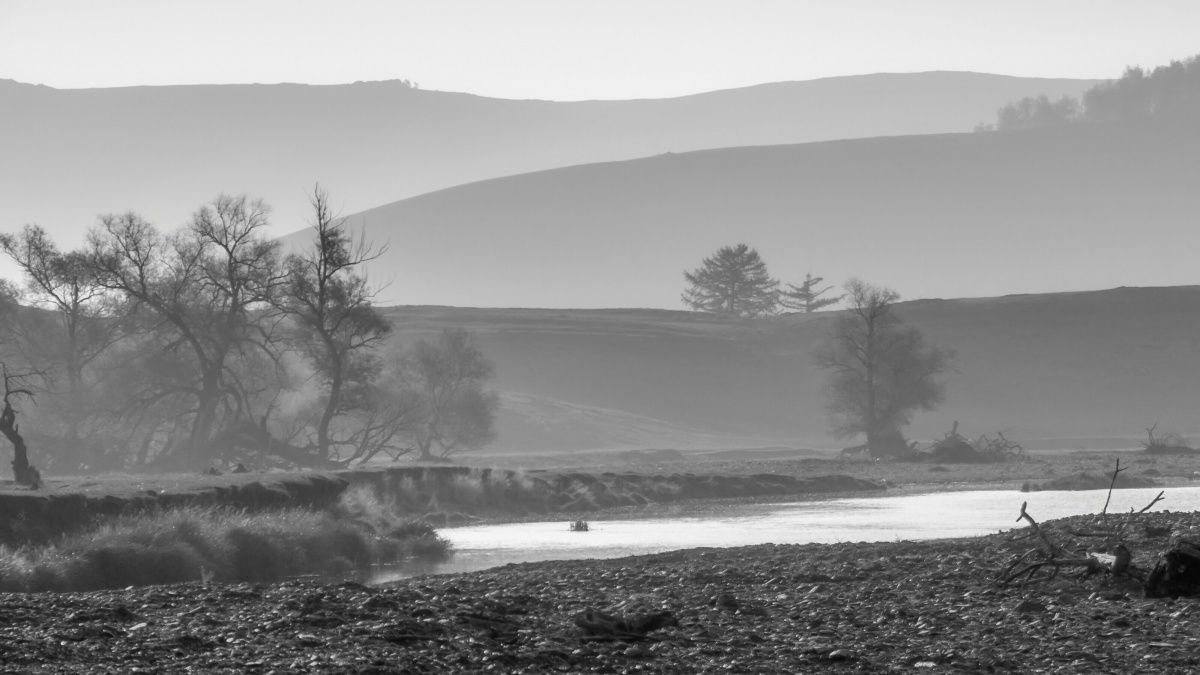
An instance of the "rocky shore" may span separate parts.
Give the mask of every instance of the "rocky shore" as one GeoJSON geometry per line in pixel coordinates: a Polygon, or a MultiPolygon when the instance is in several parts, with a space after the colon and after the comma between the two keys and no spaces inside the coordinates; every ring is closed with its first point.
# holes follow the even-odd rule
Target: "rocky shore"
{"type": "MultiPolygon", "coordinates": [[[[11,673],[249,672],[254,673],[541,673],[545,672],[678,673],[912,672],[1189,673],[1200,669],[1200,606],[1192,599],[1144,599],[1136,581],[1102,575],[1079,579],[1066,574],[1018,587],[998,587],[994,577],[1032,543],[999,533],[980,538],[939,541],[698,549],[614,560],[554,562],[508,566],[478,573],[414,578],[375,589],[352,583],[328,585],[297,581],[265,586],[196,583],[88,593],[0,596],[0,671],[11,673]],[[588,608],[626,617],[667,610],[679,622],[635,641],[589,639],[574,620],[588,608]]],[[[1138,567],[1146,570],[1171,537],[1200,533],[1200,519],[1191,514],[1147,513],[1126,538],[1138,567]]],[[[1069,524],[1087,526],[1086,517],[1069,524]]]]}

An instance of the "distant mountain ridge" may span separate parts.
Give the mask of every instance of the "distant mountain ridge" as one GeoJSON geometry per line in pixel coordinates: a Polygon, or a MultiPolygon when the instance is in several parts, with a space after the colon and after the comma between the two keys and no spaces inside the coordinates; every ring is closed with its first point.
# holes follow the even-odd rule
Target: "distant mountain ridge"
{"type": "Polygon", "coordinates": [[[303,228],[307,214],[305,194],[318,180],[330,190],[335,202],[355,211],[472,181],[573,165],[719,147],[806,142],[839,138],[971,130],[975,123],[991,119],[999,106],[1027,95],[1078,95],[1095,81],[1018,78],[974,73],[934,72],[909,74],[880,74],[772,84],[659,100],[561,102],[493,99],[468,94],[411,89],[402,82],[368,82],[345,85],[212,85],[61,90],[0,79],[0,201],[4,206],[2,229],[11,231],[30,221],[42,224],[69,246],[103,213],[135,210],[167,230],[183,222],[196,207],[222,192],[262,195],[273,208],[279,234],[303,228]]]}
{"type": "MultiPolygon", "coordinates": [[[[503,395],[496,452],[653,448],[703,449],[781,445],[796,447],[839,447],[829,435],[820,392],[825,377],[813,364],[812,353],[827,336],[838,313],[795,314],[752,322],[724,321],[709,315],[667,310],[540,310],[425,307],[397,307],[386,310],[396,325],[396,339],[407,344],[450,326],[478,331],[484,351],[497,363],[495,386],[503,395]]],[[[1158,423],[1158,429],[1200,438],[1200,285],[906,302],[897,305],[896,312],[938,344],[958,351],[956,371],[947,374],[947,400],[935,412],[918,414],[908,434],[915,439],[939,438],[958,420],[964,434],[1002,433],[1031,447],[1073,449],[1135,447],[1145,428],[1158,423]]]]}
{"type": "MultiPolygon", "coordinates": [[[[904,297],[993,296],[1007,293],[1086,289],[1122,285],[1170,286],[1200,283],[1192,252],[1200,250],[1200,189],[1200,125],[1083,124],[1027,131],[888,137],[698,151],[566,168],[489,180],[426,194],[349,216],[352,227],[364,226],[368,238],[392,243],[389,252],[371,266],[376,279],[392,281],[384,299],[388,302],[500,307],[679,307],[684,273],[721,246],[744,242],[758,249],[773,275],[796,284],[809,271],[837,284],[852,276],[897,289],[904,297]]],[[[294,244],[310,236],[303,231],[284,240],[294,244]]]]}

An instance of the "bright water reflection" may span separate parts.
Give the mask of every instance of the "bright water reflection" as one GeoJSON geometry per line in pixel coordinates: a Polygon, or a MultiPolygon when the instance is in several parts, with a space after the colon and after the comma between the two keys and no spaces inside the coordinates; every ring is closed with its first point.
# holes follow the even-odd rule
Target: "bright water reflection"
{"type": "MultiPolygon", "coordinates": [[[[949,492],[913,495],[856,497],[781,504],[741,504],[724,507],[718,513],[632,520],[592,521],[590,532],[569,532],[567,520],[454,528],[439,531],[454,544],[455,555],[445,562],[400,566],[381,571],[374,583],[420,574],[474,571],[510,563],[589,558],[608,558],[698,547],[728,547],[767,543],[779,544],[914,540],[980,535],[1020,526],[1015,522],[1022,501],[1029,501],[1029,511],[1038,521],[1099,511],[1104,505],[1105,491],[1050,491],[1025,494],[1015,491],[949,492]]],[[[1165,499],[1155,510],[1200,511],[1200,487],[1165,488],[1165,499]]],[[[1120,513],[1148,505],[1160,488],[1114,491],[1109,513],[1120,513]]]]}

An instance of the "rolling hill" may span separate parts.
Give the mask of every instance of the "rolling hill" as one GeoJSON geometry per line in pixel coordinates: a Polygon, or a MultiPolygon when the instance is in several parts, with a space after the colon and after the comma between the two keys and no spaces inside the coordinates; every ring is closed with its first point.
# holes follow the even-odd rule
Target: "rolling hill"
{"type": "MultiPolygon", "coordinates": [[[[621,448],[701,449],[763,446],[836,447],[839,442],[829,437],[821,405],[822,374],[814,368],[810,354],[828,334],[837,312],[784,316],[750,323],[720,320],[708,315],[662,310],[521,310],[398,306],[387,310],[397,327],[397,339],[406,344],[450,326],[478,331],[485,351],[497,364],[495,387],[502,395],[498,443],[488,452],[526,452],[621,448]]],[[[957,368],[947,376],[947,402],[936,411],[917,415],[909,434],[914,438],[940,437],[956,419],[968,435],[1001,432],[1032,447],[1074,448],[1133,447],[1149,425],[1187,435],[1200,435],[1200,286],[1161,288],[1123,288],[1101,291],[899,303],[897,312],[936,343],[958,351],[957,368]]]]}
{"type": "MultiPolygon", "coordinates": [[[[371,239],[390,242],[390,250],[371,268],[376,279],[392,282],[382,299],[392,303],[509,307],[679,307],[683,273],[721,246],[744,242],[758,249],[774,275],[795,283],[809,271],[839,283],[852,275],[896,289],[905,297],[983,297],[1014,293],[1080,290],[1124,285],[1169,286],[1200,283],[1195,253],[1200,249],[1200,160],[1200,125],[1172,126],[1080,124],[1028,131],[890,137],[700,151],[565,168],[490,180],[422,195],[348,217],[371,239]]],[[[309,239],[306,231],[287,238],[293,244],[309,239]]]]}
{"type": "Polygon", "coordinates": [[[336,202],[357,210],[472,181],[572,165],[718,147],[805,142],[838,138],[962,131],[994,118],[997,107],[1030,94],[1077,95],[1095,81],[1021,78],[960,72],[932,72],[912,74],[884,74],[779,83],[659,100],[561,102],[495,99],[466,94],[412,89],[400,82],[370,82],[325,87],[290,84],[149,87],[61,90],[0,79],[0,202],[4,207],[4,232],[37,221],[69,245],[102,213],[135,210],[168,230],[183,222],[195,208],[222,192],[260,194],[273,206],[280,233],[303,228],[307,214],[306,191],[319,181],[331,190],[336,202]]]}

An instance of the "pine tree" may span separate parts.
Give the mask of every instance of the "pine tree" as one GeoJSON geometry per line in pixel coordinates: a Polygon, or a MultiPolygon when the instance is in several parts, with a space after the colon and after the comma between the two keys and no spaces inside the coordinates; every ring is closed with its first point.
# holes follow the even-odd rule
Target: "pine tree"
{"type": "Polygon", "coordinates": [[[735,247],[722,247],[712,256],[703,260],[702,265],[694,271],[684,273],[685,279],[690,286],[682,295],[683,302],[694,311],[701,311],[735,317],[756,317],[775,314],[778,304],[778,281],[770,277],[765,264],[756,251],[743,244],[739,244],[735,247]]]}
{"type": "Polygon", "coordinates": [[[780,292],[779,304],[785,308],[807,313],[814,312],[822,308],[835,304],[841,300],[843,296],[824,298],[820,297],[831,290],[833,285],[817,290],[824,278],[806,274],[805,279],[799,286],[788,284],[787,289],[780,292]]]}

